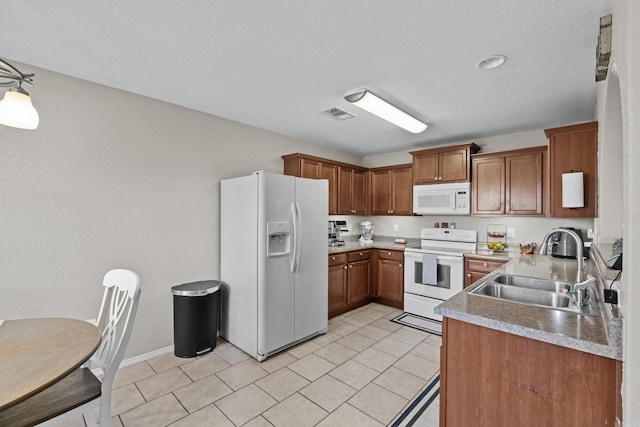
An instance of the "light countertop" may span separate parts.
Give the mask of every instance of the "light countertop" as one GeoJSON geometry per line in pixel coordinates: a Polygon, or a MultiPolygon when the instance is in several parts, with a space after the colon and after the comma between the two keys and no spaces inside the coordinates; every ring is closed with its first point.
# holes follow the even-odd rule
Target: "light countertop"
{"type": "MultiPolygon", "coordinates": [[[[579,315],[574,313],[517,303],[472,294],[468,293],[480,283],[467,288],[436,308],[435,312],[446,317],[521,336],[618,360],[622,360],[622,319],[616,307],[602,302],[602,285],[592,261],[585,261],[585,272],[598,278],[596,282],[599,314],[595,316],[579,315]]],[[[518,255],[497,270],[510,274],[556,280],[575,281],[577,266],[576,260],[559,258],[543,255],[518,255]]],[[[489,257],[494,254],[484,254],[489,257]]]]}
{"type": "Polygon", "coordinates": [[[384,249],[404,251],[406,247],[420,244],[420,239],[407,239],[407,244],[395,244],[393,238],[382,238],[374,239],[373,244],[365,244],[361,243],[357,240],[345,241],[345,246],[333,247],[328,247],[328,255],[367,249],[384,249]]]}

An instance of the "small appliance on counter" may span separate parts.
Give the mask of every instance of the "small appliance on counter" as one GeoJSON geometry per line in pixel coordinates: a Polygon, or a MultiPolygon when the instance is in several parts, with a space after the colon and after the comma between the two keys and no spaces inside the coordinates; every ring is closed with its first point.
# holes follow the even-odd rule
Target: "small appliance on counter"
{"type": "Polygon", "coordinates": [[[372,244],[373,242],[373,226],[371,222],[369,221],[365,221],[360,223],[361,235],[360,239],[359,237],[359,242],[366,244],[372,244]]]}
{"type": "Polygon", "coordinates": [[[335,247],[344,246],[345,244],[342,234],[343,231],[347,231],[347,226],[346,221],[342,220],[328,221],[328,243],[329,247],[335,247]]]}
{"type": "MultiPolygon", "coordinates": [[[[549,240],[550,253],[552,257],[569,258],[575,259],[577,255],[577,251],[576,242],[569,234],[558,232],[552,235],[549,240]]],[[[584,250],[584,239],[581,231],[582,230],[570,227],[561,227],[561,228],[574,231],[581,239],[583,248],[583,253],[587,254],[584,250]]]]}

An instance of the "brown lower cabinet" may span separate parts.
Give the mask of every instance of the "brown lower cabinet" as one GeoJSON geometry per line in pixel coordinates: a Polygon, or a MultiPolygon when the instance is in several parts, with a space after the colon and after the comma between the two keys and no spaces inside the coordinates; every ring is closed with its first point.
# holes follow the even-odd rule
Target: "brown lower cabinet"
{"type": "Polygon", "coordinates": [[[451,319],[444,317],[441,353],[440,427],[494,426],[613,426],[617,417],[621,417],[620,383],[621,379],[621,362],[611,359],[451,319]]]}
{"type": "Polygon", "coordinates": [[[403,308],[404,282],[404,251],[376,249],[374,253],[374,293],[375,301],[379,303],[401,309],[403,308]]]}
{"type": "Polygon", "coordinates": [[[370,301],[371,291],[371,249],[329,255],[328,294],[328,317],[331,318],[366,304],[370,301]]]}
{"type": "Polygon", "coordinates": [[[403,267],[404,253],[400,250],[386,250],[373,248],[329,255],[328,263],[329,267],[328,282],[328,317],[331,318],[374,301],[386,305],[401,309],[403,305],[403,267]]]}
{"type": "Polygon", "coordinates": [[[507,262],[507,260],[487,260],[487,258],[466,256],[465,259],[465,281],[464,286],[465,288],[469,286],[486,275],[492,272],[507,262]]]}

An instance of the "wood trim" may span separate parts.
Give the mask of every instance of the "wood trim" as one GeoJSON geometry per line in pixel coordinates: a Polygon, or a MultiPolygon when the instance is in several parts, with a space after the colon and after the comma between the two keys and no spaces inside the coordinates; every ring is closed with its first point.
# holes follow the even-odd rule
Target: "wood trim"
{"type": "Polygon", "coordinates": [[[471,155],[481,150],[479,146],[472,142],[471,143],[459,144],[443,146],[437,146],[432,148],[428,148],[414,151],[410,151],[409,154],[414,155],[427,154],[439,152],[446,151],[461,149],[469,149],[471,155]]]}
{"type": "Polygon", "coordinates": [[[598,121],[592,121],[590,122],[586,122],[553,128],[545,129],[544,132],[547,138],[558,135],[577,132],[588,131],[598,126],[598,121]]]}
{"type": "Polygon", "coordinates": [[[300,153],[290,153],[292,154],[282,155],[281,158],[286,162],[287,160],[304,158],[305,159],[317,161],[325,163],[329,163],[344,167],[350,168],[366,172],[368,168],[361,166],[333,160],[300,153]]]}
{"type": "Polygon", "coordinates": [[[502,157],[533,153],[543,151],[547,152],[547,145],[530,147],[520,149],[504,151],[483,153],[479,153],[471,155],[472,159],[481,158],[502,157]]]}

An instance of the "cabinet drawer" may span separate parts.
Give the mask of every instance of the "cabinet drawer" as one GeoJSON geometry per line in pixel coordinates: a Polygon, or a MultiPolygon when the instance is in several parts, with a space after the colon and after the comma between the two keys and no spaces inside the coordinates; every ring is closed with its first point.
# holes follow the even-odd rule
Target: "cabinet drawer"
{"type": "Polygon", "coordinates": [[[328,260],[328,266],[333,266],[345,264],[347,263],[347,254],[345,253],[339,253],[341,254],[337,254],[329,255],[328,260]]]}
{"type": "Polygon", "coordinates": [[[467,272],[488,273],[493,271],[501,266],[507,262],[507,261],[494,260],[490,261],[485,259],[472,259],[466,258],[466,268],[467,272]]]}
{"type": "Polygon", "coordinates": [[[390,260],[402,262],[404,259],[404,252],[402,251],[389,250],[379,249],[378,255],[380,260],[381,259],[390,260]]]}
{"type": "Polygon", "coordinates": [[[371,250],[364,250],[360,251],[348,252],[348,261],[351,262],[370,259],[371,255],[371,250]]]}

